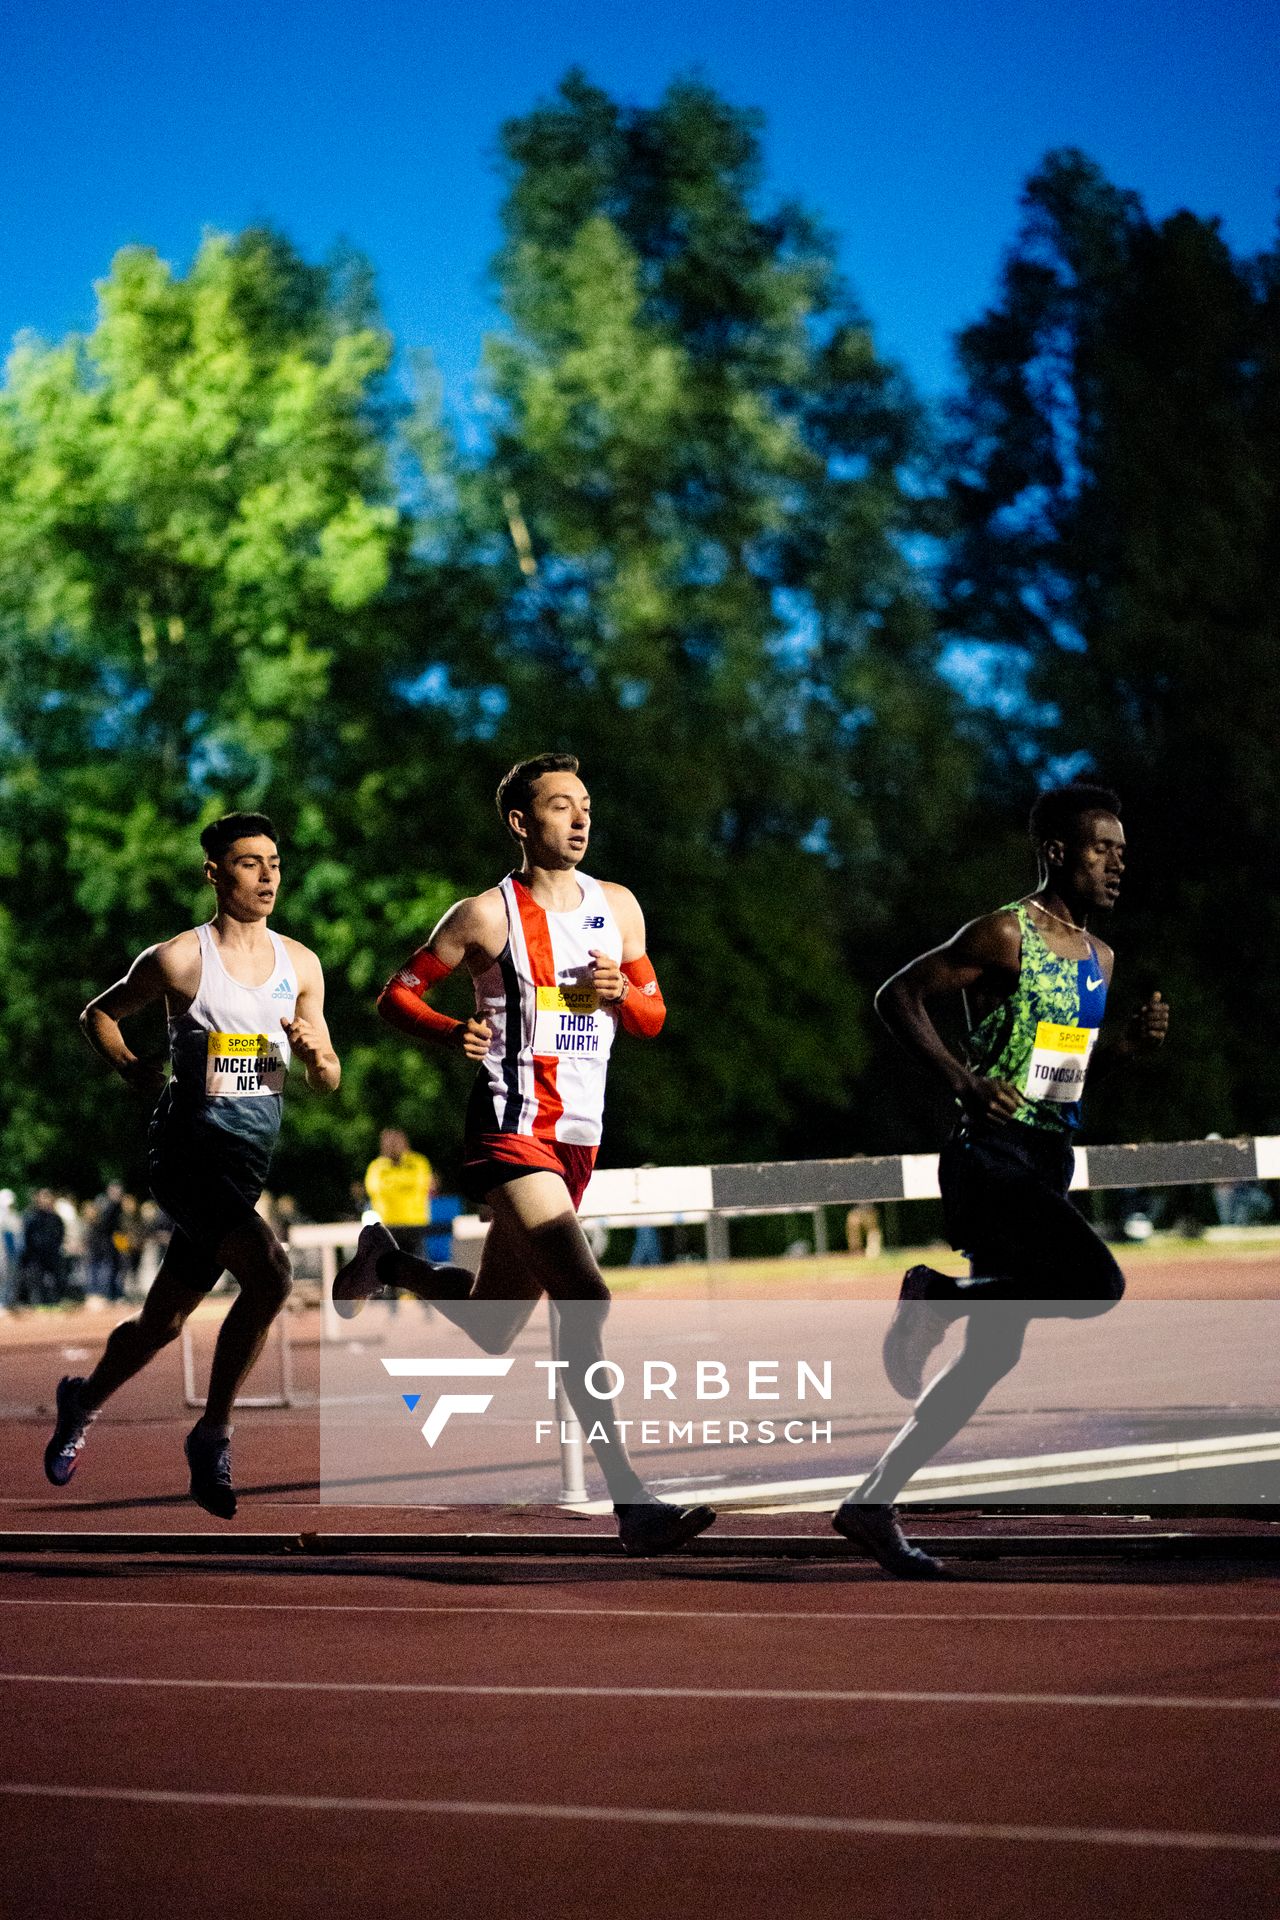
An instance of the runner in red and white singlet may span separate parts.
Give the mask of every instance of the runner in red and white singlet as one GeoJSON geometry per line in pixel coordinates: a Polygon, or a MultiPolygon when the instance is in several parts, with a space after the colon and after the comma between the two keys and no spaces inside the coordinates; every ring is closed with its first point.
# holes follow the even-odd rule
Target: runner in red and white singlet
{"type": "MultiPolygon", "coordinates": [[[[607,1066],[624,1001],[603,997],[595,978],[601,959],[623,968],[625,939],[608,896],[624,892],[576,873],[581,900],[561,912],[540,905],[524,875],[508,875],[499,888],[506,919],[507,939],[503,953],[474,981],[478,1022],[488,1024],[492,1037],[467,1111],[465,1180],[477,1198],[484,1197],[498,1168],[545,1167],[562,1175],[576,1207],[591,1172],[602,1132],[607,1066]]],[[[648,1006],[654,1031],[661,1023],[661,1000],[651,979],[648,1006]]],[[[628,997],[637,984],[624,973],[628,997]]],[[[398,980],[408,986],[413,964],[398,980]]],[[[622,917],[635,921],[620,900],[622,917]]]]}
{"type": "Polygon", "coordinates": [[[491,1210],[492,1220],[478,1274],[405,1255],[380,1225],[364,1229],[354,1258],[335,1279],[334,1299],[340,1311],[355,1312],[363,1300],[386,1289],[409,1291],[433,1304],[488,1352],[506,1351],[545,1291],[561,1308],[560,1337],[565,1389],[599,1460],[627,1549],[640,1553],[668,1551],[702,1531],[716,1517],[710,1508],[679,1509],[653,1500],[632,1468],[608,1402],[585,1392],[587,1370],[603,1359],[602,1331],[610,1294],[576,1216],[600,1143],[608,1061],[618,1027],[644,1038],[658,1034],[666,1009],[645,945],[644,916],[629,889],[580,874],[590,834],[590,799],[572,755],[543,754],[514,766],[498,788],[498,813],[523,854],[521,869],[484,893],[457,903],[381,993],[378,1010],[401,1032],[460,1051],[480,1068],[465,1119],[463,1186],[469,1198],[491,1210]],[[441,980],[464,964],[473,979],[477,1013],[463,1022],[430,1007],[425,996],[441,980]]]}

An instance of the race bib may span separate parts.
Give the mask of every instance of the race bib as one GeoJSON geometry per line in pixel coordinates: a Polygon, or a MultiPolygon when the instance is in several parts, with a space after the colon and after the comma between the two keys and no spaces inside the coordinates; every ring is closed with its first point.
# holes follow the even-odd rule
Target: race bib
{"type": "Polygon", "coordinates": [[[550,987],[538,986],[537,991],[537,1006],[533,1050],[537,1055],[595,1055],[602,1051],[604,1016],[599,1013],[600,1001],[594,988],[550,987]]]}
{"type": "Polygon", "coordinates": [[[205,1093],[208,1097],[241,1098],[283,1093],[287,1068],[283,1054],[269,1036],[262,1034],[232,1034],[210,1031],[207,1036],[205,1093]]]}
{"type": "Polygon", "coordinates": [[[1097,1029],[1058,1025],[1041,1021],[1037,1026],[1034,1046],[1023,1091],[1031,1099],[1044,1099],[1064,1103],[1073,1103],[1081,1098],[1091,1054],[1097,1035],[1097,1029]]]}

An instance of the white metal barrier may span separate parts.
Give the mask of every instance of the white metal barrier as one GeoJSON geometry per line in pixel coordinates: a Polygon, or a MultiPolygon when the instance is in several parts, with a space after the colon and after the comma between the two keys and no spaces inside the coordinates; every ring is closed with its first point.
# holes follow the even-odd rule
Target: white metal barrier
{"type": "MultiPolygon", "coordinates": [[[[274,1349],[278,1371],[278,1387],[275,1392],[253,1395],[238,1395],[235,1404],[240,1407],[265,1409],[290,1407],[295,1404],[291,1353],[287,1311],[278,1314],[269,1331],[267,1352],[274,1349]]],[[[195,1349],[190,1320],[183,1324],[181,1339],[181,1354],[183,1374],[184,1402],[187,1407],[197,1409],[205,1407],[207,1397],[199,1391],[196,1375],[195,1349]]]]}
{"type": "MultiPolygon", "coordinates": [[[[706,1228],[708,1261],[728,1260],[728,1220],[755,1214],[809,1213],[814,1221],[816,1253],[828,1251],[824,1208],[938,1196],[938,1155],[932,1153],[827,1160],[597,1170],[579,1208],[580,1219],[621,1226],[698,1224],[706,1228]]],[[[1090,1190],[1280,1180],[1279,1136],[1077,1148],[1073,1190],[1090,1190]]],[[[293,1225],[288,1235],[290,1250],[320,1252],[322,1341],[350,1339],[349,1325],[336,1314],[331,1298],[339,1251],[353,1250],[363,1222],[293,1225]]],[[[586,1500],[582,1434],[560,1389],[558,1410],[563,1426],[561,1505],[578,1506],[586,1500]]],[[[476,1271],[488,1225],[477,1216],[463,1215],[451,1222],[453,1262],[476,1271]]],[[[239,1400],[241,1406],[286,1406],[294,1403],[287,1312],[275,1321],[280,1373],[278,1394],[239,1400]]],[[[188,1405],[198,1406],[190,1331],[183,1329],[184,1386],[188,1405]]],[[[551,1311],[551,1338],[557,1338],[555,1309],[551,1311]]]]}

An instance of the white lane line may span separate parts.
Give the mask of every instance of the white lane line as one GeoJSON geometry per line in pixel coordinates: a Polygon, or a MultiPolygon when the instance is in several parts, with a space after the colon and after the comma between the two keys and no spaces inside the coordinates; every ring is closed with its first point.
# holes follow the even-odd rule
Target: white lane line
{"type": "Polygon", "coordinates": [[[1051,1693],[941,1690],[637,1686],[381,1681],[326,1681],[297,1679],[129,1676],[0,1671],[0,1685],[51,1685],[166,1690],[396,1695],[475,1698],[528,1698],[832,1704],[882,1704],[1129,1709],[1165,1709],[1199,1711],[1268,1712],[1280,1711],[1280,1698],[1051,1693]]]}
{"type": "Polygon", "coordinates": [[[120,1787],[71,1786],[0,1782],[0,1794],[20,1798],[332,1814],[378,1814],[644,1825],[856,1837],[980,1841],[1273,1854],[1280,1851],[1280,1835],[1068,1826],[1050,1827],[1018,1823],[980,1823],[777,1813],[401,1798],[361,1798],[313,1794],[265,1794],[120,1787]]]}
{"type": "Polygon", "coordinates": [[[585,1618],[589,1619],[686,1620],[694,1622],[801,1622],[855,1626],[863,1623],[930,1622],[949,1624],[1007,1623],[1206,1624],[1268,1624],[1280,1627],[1280,1611],[1248,1613],[1202,1612],[1175,1614],[1164,1612],[1113,1613],[1072,1611],[1030,1613],[1013,1611],[970,1613],[927,1611],[835,1611],[475,1605],[454,1604],[346,1603],[300,1601],[242,1602],[177,1599],[152,1600],[57,1597],[0,1597],[0,1608],[136,1609],[360,1614],[585,1618]]]}

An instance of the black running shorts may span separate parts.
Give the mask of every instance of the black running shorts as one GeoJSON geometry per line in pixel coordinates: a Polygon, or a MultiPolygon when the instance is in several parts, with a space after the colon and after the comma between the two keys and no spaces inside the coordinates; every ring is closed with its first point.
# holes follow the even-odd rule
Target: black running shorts
{"type": "Polygon", "coordinates": [[[171,1276],[197,1291],[209,1292],[221,1276],[225,1265],[217,1255],[227,1236],[253,1218],[264,1184],[256,1169],[237,1162],[235,1156],[209,1152],[203,1141],[160,1135],[149,1142],[148,1169],[152,1195],[175,1225],[165,1264],[171,1276]]]}
{"type": "Polygon", "coordinates": [[[1001,1128],[959,1129],[946,1143],[940,1156],[939,1175],[948,1240],[969,1256],[973,1277],[1006,1282],[1005,1289],[992,1289],[989,1296],[1037,1300],[1115,1303],[1124,1293],[1123,1275],[1111,1252],[1067,1195],[1075,1160],[1069,1138],[1012,1122],[1001,1128]]]}

